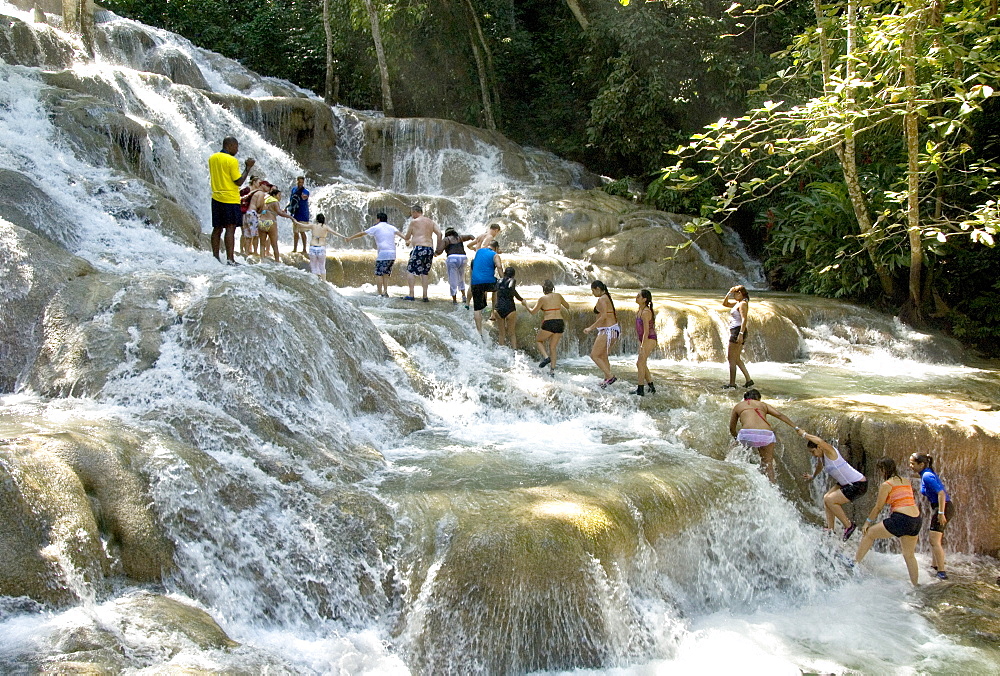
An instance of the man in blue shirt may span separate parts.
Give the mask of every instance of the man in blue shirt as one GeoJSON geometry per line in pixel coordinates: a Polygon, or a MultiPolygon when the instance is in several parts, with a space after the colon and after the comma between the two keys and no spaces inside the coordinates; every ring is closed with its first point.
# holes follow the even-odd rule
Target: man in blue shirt
{"type": "MultiPolygon", "coordinates": [[[[308,223],[310,219],[309,202],[309,191],[304,186],[305,177],[299,176],[295,187],[290,190],[290,200],[286,210],[290,214],[294,220],[303,223],[308,223]]],[[[300,234],[303,248],[302,253],[307,254],[307,248],[306,233],[308,229],[299,226],[293,222],[293,253],[297,251],[300,234]]]]}
{"type": "Polygon", "coordinates": [[[503,264],[500,256],[498,243],[494,240],[490,245],[477,251],[471,266],[471,294],[473,301],[474,316],[477,330],[481,335],[482,329],[482,311],[486,306],[486,293],[492,293],[492,307],[495,308],[498,276],[502,276],[503,264]]]}

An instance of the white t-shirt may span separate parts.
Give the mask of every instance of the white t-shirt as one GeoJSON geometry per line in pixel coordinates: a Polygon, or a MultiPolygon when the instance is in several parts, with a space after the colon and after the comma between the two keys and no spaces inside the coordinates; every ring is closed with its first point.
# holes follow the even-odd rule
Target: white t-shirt
{"type": "Polygon", "coordinates": [[[388,223],[383,221],[376,224],[364,231],[375,238],[378,251],[376,260],[396,260],[395,234],[399,232],[397,228],[388,223]]]}

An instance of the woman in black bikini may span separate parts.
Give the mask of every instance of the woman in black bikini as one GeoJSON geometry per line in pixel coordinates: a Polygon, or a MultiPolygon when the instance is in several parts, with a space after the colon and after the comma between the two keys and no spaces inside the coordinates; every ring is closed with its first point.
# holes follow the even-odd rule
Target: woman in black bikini
{"type": "Polygon", "coordinates": [[[510,348],[517,350],[516,326],[517,316],[514,300],[516,298],[524,303],[523,299],[516,290],[515,271],[514,267],[507,267],[504,271],[502,280],[498,283],[497,292],[496,312],[491,316],[496,321],[498,329],[498,341],[499,345],[505,345],[509,336],[510,348]]]}
{"type": "Polygon", "coordinates": [[[543,313],[543,320],[536,338],[538,349],[543,358],[538,367],[543,368],[548,365],[550,376],[554,376],[557,359],[557,347],[565,329],[565,325],[562,315],[562,308],[570,309],[567,301],[559,294],[554,292],[554,283],[550,280],[545,280],[542,286],[544,295],[535,302],[534,307],[528,307],[527,303],[522,300],[525,309],[532,314],[536,314],[540,309],[543,313]]]}

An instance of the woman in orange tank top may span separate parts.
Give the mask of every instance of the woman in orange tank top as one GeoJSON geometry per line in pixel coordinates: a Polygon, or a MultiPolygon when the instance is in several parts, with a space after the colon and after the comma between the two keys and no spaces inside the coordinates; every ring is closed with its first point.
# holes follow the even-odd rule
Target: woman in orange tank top
{"type": "Polygon", "coordinates": [[[909,481],[901,478],[898,474],[895,463],[891,458],[884,457],[875,463],[882,475],[884,480],[879,489],[875,504],[862,530],[863,537],[856,554],[855,561],[860,564],[875,540],[895,537],[899,538],[911,582],[915,587],[918,582],[918,566],[915,556],[915,549],[921,525],[920,513],[915,501],[912,487],[909,481]],[[878,524],[874,521],[887,503],[891,511],[890,516],[878,524]]]}

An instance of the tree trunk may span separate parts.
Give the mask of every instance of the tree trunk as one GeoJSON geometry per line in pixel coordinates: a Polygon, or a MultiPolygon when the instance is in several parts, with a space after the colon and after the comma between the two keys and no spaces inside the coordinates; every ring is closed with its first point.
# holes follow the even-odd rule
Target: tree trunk
{"type": "MultiPolygon", "coordinates": [[[[891,298],[894,294],[894,285],[892,276],[885,265],[879,262],[876,250],[877,243],[873,237],[874,225],[867,207],[867,201],[860,183],[856,159],[856,142],[852,120],[845,129],[843,141],[835,150],[841,165],[845,183],[860,232],[865,236],[863,241],[880,282],[883,292],[891,298]]],[[[829,95],[833,92],[832,82],[831,51],[824,26],[825,21],[819,0],[812,0],[819,33],[822,66],[825,93],[829,95]]],[[[854,25],[857,0],[848,0],[847,43],[847,66],[846,79],[850,82],[854,73],[853,51],[854,47],[854,25]]],[[[853,90],[849,87],[845,93],[847,100],[847,107],[852,111],[854,107],[853,90]]]]}
{"type": "MultiPolygon", "coordinates": [[[[492,106],[492,102],[499,103],[500,99],[495,83],[495,71],[493,61],[492,52],[485,38],[479,18],[471,0],[465,0],[465,6],[469,13],[477,34],[482,51],[485,56],[485,71],[491,104],[488,108],[489,112],[487,118],[492,121],[490,129],[496,130],[496,116],[492,106]]],[[[488,95],[484,93],[484,108],[488,95]]],[[[477,66],[480,57],[476,54],[477,66]]],[[[480,69],[480,76],[482,84],[482,69],[480,69]]],[[[472,48],[475,54],[475,47],[472,48]]]]}
{"type": "Polygon", "coordinates": [[[388,70],[381,36],[378,16],[373,4],[373,0],[364,0],[370,22],[372,35],[375,46],[381,83],[381,89],[384,115],[391,117],[394,116],[394,111],[392,101],[388,70]]]}
{"type": "Polygon", "coordinates": [[[331,105],[335,105],[338,99],[339,79],[336,74],[335,64],[333,56],[333,35],[331,23],[330,0],[323,0],[323,23],[326,41],[325,50],[326,67],[324,93],[324,100],[331,105]]]}
{"type": "Polygon", "coordinates": [[[93,0],[62,0],[63,20],[63,29],[80,35],[85,48],[92,57],[94,53],[94,5],[93,0]]]}
{"type": "Polygon", "coordinates": [[[566,0],[567,4],[584,32],[586,32],[589,27],[589,23],[583,10],[578,1],[579,0],[566,0]]]}
{"type": "Polygon", "coordinates": [[[910,266],[908,286],[909,296],[915,318],[920,320],[922,315],[922,290],[921,285],[923,261],[922,239],[920,227],[919,204],[919,137],[918,114],[916,108],[917,87],[915,66],[916,56],[916,47],[917,13],[911,3],[902,48],[904,75],[904,83],[906,90],[906,111],[904,117],[904,130],[907,152],[907,229],[910,248],[910,266]]]}
{"type": "Polygon", "coordinates": [[[487,74],[485,65],[479,49],[476,43],[475,37],[470,35],[470,42],[476,63],[483,106],[484,122],[487,129],[496,130],[496,124],[494,119],[487,78],[487,74]]]}

